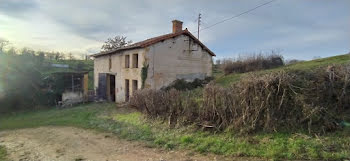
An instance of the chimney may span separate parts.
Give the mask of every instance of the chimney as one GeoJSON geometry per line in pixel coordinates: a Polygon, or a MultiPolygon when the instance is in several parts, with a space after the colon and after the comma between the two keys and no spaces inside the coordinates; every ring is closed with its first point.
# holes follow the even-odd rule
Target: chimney
{"type": "Polygon", "coordinates": [[[178,20],[174,20],[172,21],[173,25],[172,29],[173,33],[176,33],[182,31],[182,24],[184,23],[178,20]]]}

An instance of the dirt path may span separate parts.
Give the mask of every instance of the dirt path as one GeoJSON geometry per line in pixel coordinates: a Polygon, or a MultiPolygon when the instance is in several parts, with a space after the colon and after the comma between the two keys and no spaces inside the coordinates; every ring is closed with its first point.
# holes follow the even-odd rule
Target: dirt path
{"type": "Polygon", "coordinates": [[[25,129],[0,132],[0,145],[4,145],[7,149],[9,154],[9,159],[15,161],[19,160],[24,161],[36,161],[40,160],[45,161],[71,161],[82,160],[105,161],[169,161],[174,160],[193,161],[198,160],[202,161],[209,160],[225,160],[222,158],[218,158],[214,156],[202,156],[184,152],[182,151],[167,151],[154,148],[147,148],[143,143],[132,142],[121,140],[109,133],[101,133],[93,131],[70,127],[39,127],[41,128],[25,129]]]}

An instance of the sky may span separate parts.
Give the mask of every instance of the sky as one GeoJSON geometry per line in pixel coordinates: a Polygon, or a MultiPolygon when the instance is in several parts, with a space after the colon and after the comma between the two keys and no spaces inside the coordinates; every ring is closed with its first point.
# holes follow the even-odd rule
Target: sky
{"type": "MultiPolygon", "coordinates": [[[[198,14],[202,13],[202,29],[223,20],[248,10],[270,0],[222,0],[218,1],[210,0],[118,0],[14,0],[0,0],[0,39],[10,40],[12,46],[19,48],[28,47],[36,50],[70,52],[77,54],[89,54],[98,53],[105,40],[118,35],[125,36],[134,42],[160,35],[170,33],[172,29],[171,21],[176,19],[184,22],[183,27],[196,35],[198,14]]],[[[227,58],[262,52],[268,52],[272,50],[278,51],[287,59],[295,59],[308,60],[318,57],[326,57],[348,53],[350,49],[350,0],[277,0],[271,3],[246,14],[204,30],[200,31],[200,40],[220,58],[227,58]]]]}

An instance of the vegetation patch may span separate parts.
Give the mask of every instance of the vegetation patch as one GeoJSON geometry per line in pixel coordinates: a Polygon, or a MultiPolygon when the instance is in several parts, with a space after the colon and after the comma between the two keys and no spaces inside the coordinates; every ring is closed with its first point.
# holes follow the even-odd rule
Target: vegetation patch
{"type": "Polygon", "coordinates": [[[260,54],[255,54],[245,57],[241,57],[235,60],[231,59],[224,59],[221,65],[225,74],[236,73],[244,73],[248,72],[274,68],[279,67],[284,65],[284,61],[282,56],[274,53],[266,55],[260,54]]]}
{"type": "Polygon", "coordinates": [[[144,61],[143,66],[141,70],[141,74],[142,84],[142,90],[144,88],[146,79],[147,79],[148,73],[149,64],[146,62],[145,63],[144,61]]]}
{"type": "Polygon", "coordinates": [[[203,153],[212,153],[222,155],[234,156],[259,157],[275,159],[299,159],[324,160],[329,159],[334,160],[345,159],[349,159],[350,153],[349,147],[350,143],[349,133],[340,132],[318,136],[303,134],[305,133],[285,133],[279,132],[250,134],[241,136],[229,131],[225,131],[218,133],[207,131],[198,130],[196,125],[186,126],[177,126],[170,128],[166,125],[169,123],[159,119],[146,119],[144,115],[132,109],[116,108],[115,104],[109,104],[105,103],[99,104],[93,104],[81,105],[73,108],[44,110],[16,113],[5,115],[1,115],[0,120],[1,123],[0,130],[45,126],[74,126],[111,132],[121,138],[129,140],[143,141],[149,147],[158,147],[166,149],[185,149],[203,153]]]}
{"type": "Polygon", "coordinates": [[[66,72],[89,71],[89,89],[93,89],[93,60],[63,60],[59,59],[55,60],[39,52],[38,55],[32,53],[13,54],[5,53],[0,54],[0,113],[24,110],[32,110],[39,107],[50,107],[56,104],[57,102],[60,90],[64,90],[58,85],[62,84],[62,80],[57,79],[57,82],[61,82],[55,84],[59,88],[51,88],[50,79],[50,74],[58,72],[66,72]],[[69,68],[62,68],[52,67],[51,64],[62,64],[69,65],[69,68]]]}
{"type": "MultiPolygon", "coordinates": [[[[346,64],[350,62],[350,54],[344,54],[346,55],[342,55],[326,58],[318,59],[310,61],[305,61],[292,64],[290,64],[275,68],[271,69],[264,70],[252,72],[240,73],[234,73],[226,75],[218,70],[219,67],[215,70],[213,71],[217,71],[214,73],[216,76],[215,82],[220,85],[226,87],[230,86],[231,84],[241,80],[242,76],[248,75],[252,73],[259,75],[261,75],[272,72],[285,71],[293,71],[297,70],[304,71],[309,71],[324,67],[331,65],[341,65],[346,64]]],[[[223,65],[215,65],[217,66],[221,66],[223,65]]]]}
{"type": "Polygon", "coordinates": [[[7,156],[7,152],[5,148],[5,147],[0,145],[0,160],[6,160],[7,156]]]}
{"type": "Polygon", "coordinates": [[[209,131],[204,131],[198,130],[196,126],[178,126],[171,128],[168,127],[168,121],[165,122],[161,119],[145,119],[141,113],[137,112],[129,112],[131,113],[116,114],[114,118],[117,123],[129,124],[128,133],[132,140],[145,140],[148,145],[159,147],[166,149],[184,149],[191,150],[202,153],[212,153],[222,155],[241,157],[260,157],[274,159],[348,159],[350,152],[347,147],[350,145],[349,139],[349,135],[345,133],[331,134],[320,136],[312,136],[302,133],[287,133],[279,132],[250,134],[242,136],[228,131],[215,134],[209,131]],[[146,138],[142,137],[135,138],[131,136],[135,133],[142,133],[138,136],[150,136],[146,138]],[[137,132],[131,129],[138,129],[137,132]]]}
{"type": "Polygon", "coordinates": [[[131,106],[146,114],[149,118],[160,118],[167,121],[171,127],[178,125],[197,124],[199,127],[216,131],[221,131],[229,129],[243,133],[249,133],[261,131],[271,132],[274,131],[293,131],[304,130],[310,133],[323,133],[343,128],[341,121],[345,119],[344,111],[345,112],[350,110],[350,82],[350,75],[349,66],[331,66],[308,72],[304,71],[274,72],[260,76],[255,74],[249,75],[229,88],[225,88],[211,84],[204,88],[202,99],[199,100],[190,93],[185,93],[175,90],[165,91],[145,90],[136,92],[129,102],[131,106]]]}

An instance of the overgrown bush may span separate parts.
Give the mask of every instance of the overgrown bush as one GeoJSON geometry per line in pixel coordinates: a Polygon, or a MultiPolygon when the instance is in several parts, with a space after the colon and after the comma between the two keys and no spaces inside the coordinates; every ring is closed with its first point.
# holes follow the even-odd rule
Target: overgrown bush
{"type": "Polygon", "coordinates": [[[204,128],[210,128],[218,131],[229,129],[243,133],[248,133],[260,131],[306,130],[312,133],[323,133],[341,128],[340,123],[344,118],[343,113],[350,110],[350,66],[331,66],[326,69],[320,69],[308,72],[302,71],[291,71],[287,72],[281,71],[263,75],[252,74],[247,76],[240,81],[233,84],[228,88],[224,88],[211,83],[206,86],[203,92],[203,96],[199,98],[189,93],[184,93],[174,89],[167,91],[144,90],[136,92],[130,101],[130,105],[145,113],[152,118],[160,118],[164,120],[168,120],[171,126],[185,124],[196,124],[204,128]]]}
{"type": "Polygon", "coordinates": [[[32,109],[41,102],[47,100],[43,100],[44,96],[48,96],[41,90],[42,82],[42,76],[39,69],[40,67],[39,65],[41,60],[34,56],[30,55],[4,55],[0,55],[0,113],[5,112],[27,109],[32,109]]]}
{"type": "Polygon", "coordinates": [[[164,90],[168,90],[173,89],[184,91],[185,90],[192,90],[199,87],[203,87],[204,85],[209,83],[212,79],[213,81],[213,77],[206,77],[204,80],[198,79],[197,78],[193,81],[192,82],[188,82],[183,79],[177,79],[164,89],[164,90]]]}
{"type": "Polygon", "coordinates": [[[259,54],[255,54],[248,56],[244,58],[241,57],[236,60],[231,59],[227,59],[223,61],[222,67],[225,74],[236,73],[243,73],[252,71],[256,71],[266,69],[274,68],[285,65],[284,64],[283,57],[280,55],[272,53],[272,54],[267,55],[259,54]]]}

